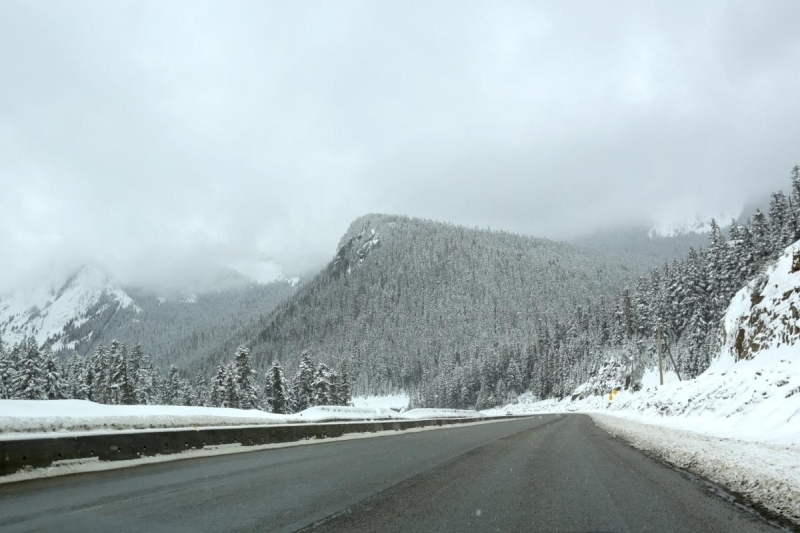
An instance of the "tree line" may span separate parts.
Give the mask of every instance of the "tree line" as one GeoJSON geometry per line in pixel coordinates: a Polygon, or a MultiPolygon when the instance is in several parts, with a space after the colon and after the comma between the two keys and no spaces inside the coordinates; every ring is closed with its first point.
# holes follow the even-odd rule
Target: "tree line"
{"type": "Polygon", "coordinates": [[[91,356],[83,357],[74,352],[68,359],[62,360],[54,354],[48,345],[40,346],[32,335],[7,350],[0,339],[0,399],[46,400],[78,399],[113,405],[140,405],[149,404],[224,407],[244,409],[259,409],[274,413],[289,414],[319,405],[348,405],[352,402],[350,381],[346,365],[336,372],[323,363],[315,364],[307,352],[302,353],[300,366],[292,379],[287,379],[280,363],[276,361],[265,371],[262,380],[251,366],[250,350],[244,345],[238,347],[232,361],[219,364],[210,384],[201,370],[191,380],[184,377],[174,364],[163,374],[137,342],[129,351],[124,343],[113,341],[107,349],[101,344],[91,356]]]}

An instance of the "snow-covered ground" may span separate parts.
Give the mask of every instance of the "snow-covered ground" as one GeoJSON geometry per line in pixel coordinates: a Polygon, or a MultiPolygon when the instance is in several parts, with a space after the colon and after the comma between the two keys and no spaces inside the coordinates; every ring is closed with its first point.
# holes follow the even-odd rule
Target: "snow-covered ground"
{"type": "Polygon", "coordinates": [[[353,406],[318,406],[290,415],[273,414],[257,410],[246,410],[223,408],[147,405],[126,406],[106,405],[80,400],[31,401],[27,400],[0,400],[0,439],[29,437],[33,434],[62,434],[66,432],[85,432],[159,429],[185,427],[209,427],[319,422],[341,420],[419,419],[428,418],[474,418],[482,416],[475,411],[467,411],[447,409],[417,409],[402,413],[385,407],[353,406]]]}
{"type": "Polygon", "coordinates": [[[355,407],[376,407],[401,411],[407,409],[410,399],[408,395],[403,393],[393,395],[379,396],[353,397],[352,402],[355,407]]]}

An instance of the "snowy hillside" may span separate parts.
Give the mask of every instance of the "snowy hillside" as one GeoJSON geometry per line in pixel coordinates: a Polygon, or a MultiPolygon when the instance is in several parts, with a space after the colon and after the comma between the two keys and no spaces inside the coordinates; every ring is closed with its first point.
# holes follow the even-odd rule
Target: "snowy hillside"
{"type": "Polygon", "coordinates": [[[32,334],[40,344],[49,341],[53,342],[54,349],[71,348],[77,340],[70,338],[68,331],[71,327],[79,327],[90,319],[103,313],[110,309],[114,312],[118,309],[132,308],[135,312],[139,311],[132,299],[124,290],[111,281],[110,277],[98,267],[91,265],[82,268],[58,288],[43,287],[25,291],[21,290],[0,298],[0,336],[7,344],[13,344],[32,334]]]}
{"type": "Polygon", "coordinates": [[[723,322],[724,354],[732,356],[735,360],[750,359],[762,352],[783,346],[796,344],[800,336],[800,241],[786,248],[781,257],[764,272],[736,294],[727,311],[723,322]]]}

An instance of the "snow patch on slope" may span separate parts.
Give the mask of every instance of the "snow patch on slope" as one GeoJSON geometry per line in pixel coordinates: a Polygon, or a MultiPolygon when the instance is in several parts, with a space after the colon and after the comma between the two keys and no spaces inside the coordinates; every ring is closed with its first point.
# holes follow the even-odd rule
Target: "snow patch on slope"
{"type": "Polygon", "coordinates": [[[727,226],[730,221],[739,218],[741,210],[736,215],[724,213],[715,216],[701,216],[699,215],[681,220],[659,221],[653,224],[647,235],[652,239],[658,237],[673,237],[681,235],[696,233],[698,234],[709,233],[711,229],[711,221],[715,219],[721,227],[727,226]]]}

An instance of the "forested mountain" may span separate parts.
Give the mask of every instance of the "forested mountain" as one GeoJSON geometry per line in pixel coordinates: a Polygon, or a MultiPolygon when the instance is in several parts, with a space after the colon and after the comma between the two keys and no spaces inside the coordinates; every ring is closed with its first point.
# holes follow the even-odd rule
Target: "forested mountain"
{"type": "Polygon", "coordinates": [[[33,336],[39,345],[47,344],[54,353],[75,351],[80,355],[90,354],[101,344],[108,346],[114,339],[131,339],[147,346],[154,362],[159,365],[175,364],[185,368],[197,361],[206,361],[219,351],[227,348],[227,343],[238,330],[252,328],[262,315],[266,315],[281,301],[295,292],[297,282],[286,280],[265,284],[256,284],[241,276],[229,280],[225,288],[196,294],[178,292],[163,294],[140,288],[121,286],[99,267],[92,265],[82,268],[57,288],[40,287],[33,291],[20,291],[0,297],[0,336],[9,346],[33,336]]]}
{"type": "MultiPolygon", "coordinates": [[[[482,230],[405,217],[372,214],[355,220],[341,241],[336,256],[318,276],[300,288],[295,296],[278,306],[261,329],[251,332],[247,339],[256,360],[264,364],[276,359],[293,369],[303,349],[335,366],[346,360],[358,393],[379,393],[397,389],[414,390],[429,377],[453,371],[454,367],[489,364],[500,365],[513,353],[518,360],[532,355],[529,351],[538,337],[555,320],[566,320],[577,309],[592,309],[629,283],[639,271],[632,270],[617,260],[579,246],[496,231],[482,230]]],[[[519,370],[521,387],[530,372],[526,362],[519,370]]]]}

